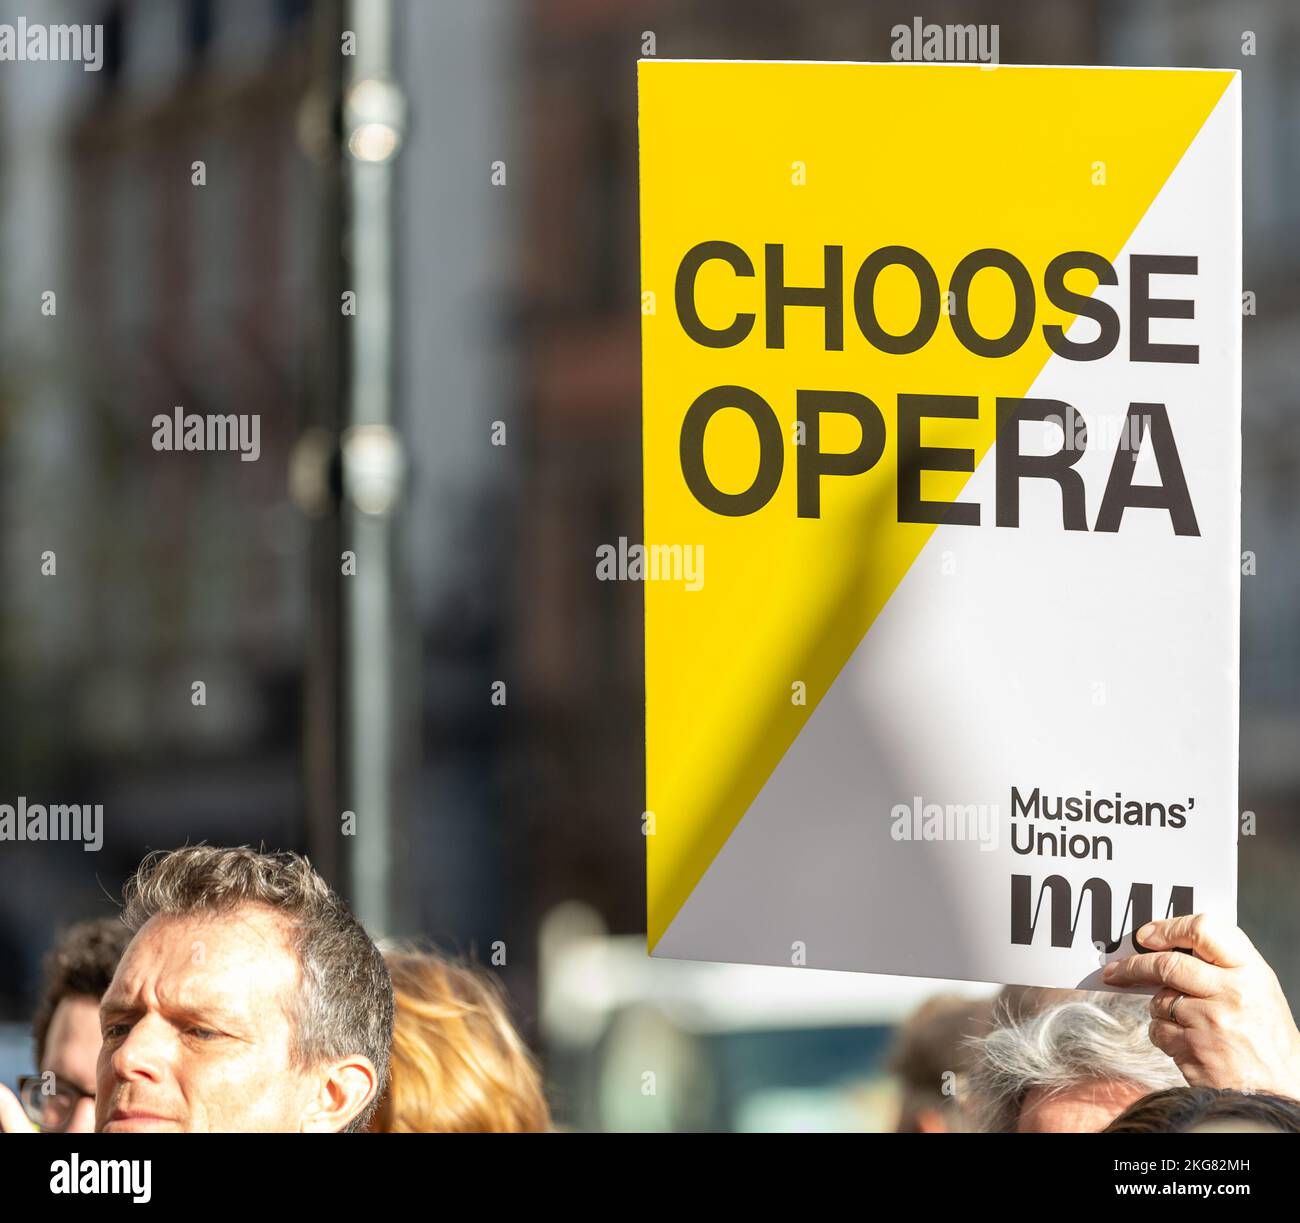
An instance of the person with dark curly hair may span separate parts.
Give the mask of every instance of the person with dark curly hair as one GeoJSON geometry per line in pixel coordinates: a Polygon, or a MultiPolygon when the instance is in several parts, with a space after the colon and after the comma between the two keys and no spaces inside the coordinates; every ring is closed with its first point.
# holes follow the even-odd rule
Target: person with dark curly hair
{"type": "Polygon", "coordinates": [[[20,1077],[17,1098],[0,1085],[0,1132],[35,1127],[45,1132],[84,1133],[93,1132],[97,1060],[101,1044],[99,1006],[132,934],[118,917],[79,922],[65,931],[45,958],[41,997],[32,1021],[36,1074],[20,1077]]]}
{"type": "Polygon", "coordinates": [[[1166,1133],[1300,1133],[1300,1101],[1277,1095],[1200,1087],[1179,1087],[1150,1094],[1135,1102],[1101,1132],[1111,1134],[1166,1133]]]}

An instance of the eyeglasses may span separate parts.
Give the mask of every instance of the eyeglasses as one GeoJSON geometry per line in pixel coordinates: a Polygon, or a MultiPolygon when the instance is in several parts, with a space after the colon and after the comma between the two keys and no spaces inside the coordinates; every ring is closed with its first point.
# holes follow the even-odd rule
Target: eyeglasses
{"type": "Polygon", "coordinates": [[[95,1093],[84,1089],[59,1075],[47,1072],[46,1074],[20,1076],[18,1080],[18,1096],[26,1114],[42,1131],[59,1132],[67,1128],[82,1098],[94,1099],[95,1093]]]}

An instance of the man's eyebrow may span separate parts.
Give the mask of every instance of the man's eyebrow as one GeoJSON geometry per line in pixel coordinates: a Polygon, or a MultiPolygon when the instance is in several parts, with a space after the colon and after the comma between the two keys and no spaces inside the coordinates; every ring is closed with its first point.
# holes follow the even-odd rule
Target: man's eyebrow
{"type": "MultiPolygon", "coordinates": [[[[201,1001],[184,1003],[164,1004],[158,1008],[161,1014],[170,1019],[211,1022],[225,1027],[243,1027],[247,1023],[244,1018],[224,1007],[217,1000],[201,1001]]],[[[110,1019],[137,1017],[144,1014],[149,1008],[126,1000],[117,1000],[106,996],[100,1003],[100,1024],[110,1019]]]]}
{"type": "Polygon", "coordinates": [[[198,1002],[162,1008],[164,1013],[189,1020],[200,1020],[217,1024],[226,1027],[242,1027],[245,1021],[238,1015],[222,1006],[219,1002],[198,1002]]]}
{"type": "Polygon", "coordinates": [[[101,1023],[110,1018],[119,1018],[142,1013],[144,1008],[124,1000],[115,999],[105,996],[101,1001],[99,1009],[99,1015],[101,1023]]]}
{"type": "Polygon", "coordinates": [[[111,990],[101,996],[99,1008],[101,1013],[112,1011],[119,1012],[134,1008],[141,1009],[133,1000],[131,995],[125,991],[115,992],[111,990]]]}

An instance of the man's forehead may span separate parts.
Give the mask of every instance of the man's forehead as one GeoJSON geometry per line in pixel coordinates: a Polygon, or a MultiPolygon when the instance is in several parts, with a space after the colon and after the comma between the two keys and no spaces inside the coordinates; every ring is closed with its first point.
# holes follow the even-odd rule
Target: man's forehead
{"type": "Polygon", "coordinates": [[[227,911],[198,911],[181,915],[158,914],[148,920],[129,945],[105,1001],[112,1001],[124,992],[129,993],[156,977],[167,979],[173,989],[182,989],[188,994],[203,993],[205,984],[214,987],[233,974],[241,977],[242,990],[277,991],[297,977],[297,962],[288,941],[285,924],[273,911],[259,906],[245,906],[227,911]]]}

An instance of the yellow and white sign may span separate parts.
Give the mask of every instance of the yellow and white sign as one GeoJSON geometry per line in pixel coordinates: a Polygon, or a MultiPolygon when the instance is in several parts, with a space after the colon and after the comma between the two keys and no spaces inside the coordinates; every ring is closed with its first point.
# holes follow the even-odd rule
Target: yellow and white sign
{"type": "Polygon", "coordinates": [[[646,553],[699,558],[689,582],[666,566],[645,582],[648,943],[655,955],[1074,987],[1100,987],[1100,964],[1123,955],[1146,918],[1193,910],[1235,916],[1240,450],[1240,80],[1237,72],[910,64],[644,61],[639,66],[646,553]]]}

